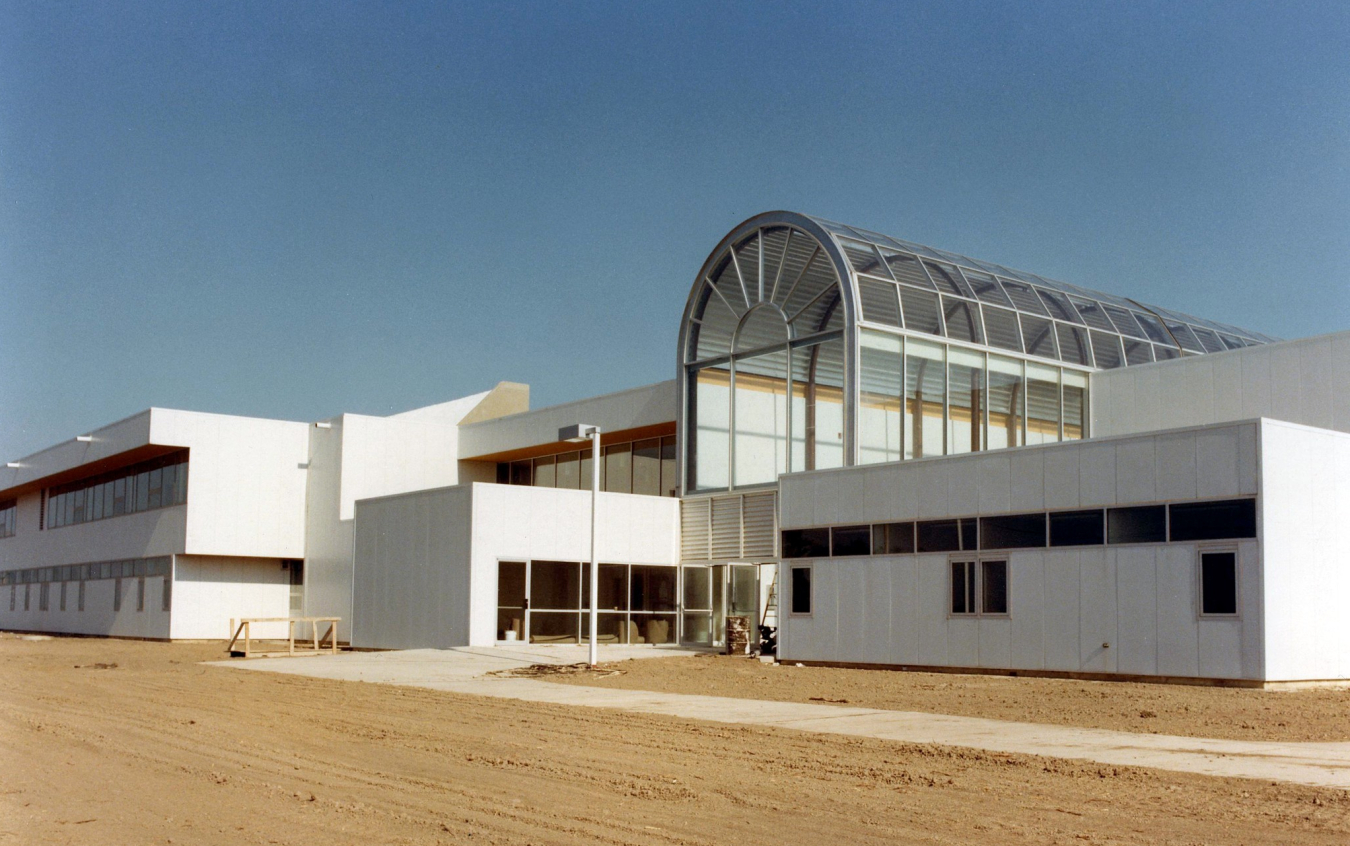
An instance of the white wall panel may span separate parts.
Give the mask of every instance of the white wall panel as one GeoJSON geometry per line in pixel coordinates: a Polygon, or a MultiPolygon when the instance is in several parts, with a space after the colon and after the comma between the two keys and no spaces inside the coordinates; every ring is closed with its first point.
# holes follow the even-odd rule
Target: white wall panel
{"type": "Polygon", "coordinates": [[[1045,507],[1045,486],[1044,469],[1045,451],[1037,449],[1011,450],[1008,455],[1010,461],[1011,489],[1010,512],[1016,512],[1041,509],[1045,507]]]}
{"type": "Polygon", "coordinates": [[[1130,546],[1111,550],[1115,560],[1117,607],[1117,631],[1113,648],[1116,653],[1116,669],[1119,673],[1150,675],[1157,673],[1157,599],[1156,560],[1159,548],[1152,546],[1130,546]]]}
{"type": "Polygon", "coordinates": [[[1087,440],[1077,450],[1079,457],[1079,505],[1083,507],[1102,507],[1116,504],[1116,445],[1112,443],[1095,443],[1087,440]]]}
{"type": "Polygon", "coordinates": [[[1103,548],[1083,549],[1079,554],[1080,570],[1080,588],[1079,665],[1085,672],[1115,673],[1118,653],[1116,576],[1113,555],[1103,548]]]}
{"type": "Polygon", "coordinates": [[[1239,430],[1231,428],[1217,428],[1195,432],[1197,482],[1196,495],[1200,498],[1229,498],[1239,495],[1241,487],[1239,480],[1240,472],[1240,455],[1239,430]]]}
{"type": "Polygon", "coordinates": [[[900,664],[907,663],[919,663],[919,607],[920,595],[915,556],[901,556],[876,559],[890,569],[890,616],[888,658],[884,663],[900,664]]]}
{"type": "Polygon", "coordinates": [[[1171,676],[1194,677],[1199,674],[1197,634],[1196,564],[1194,548],[1190,546],[1161,546],[1157,561],[1157,661],[1159,674],[1171,676]]]}
{"type": "MultiPolygon", "coordinates": [[[[171,637],[178,639],[220,639],[230,636],[230,620],[246,617],[289,618],[290,584],[289,570],[282,569],[280,559],[185,555],[175,558],[171,618],[171,637]]],[[[252,627],[252,636],[283,637],[286,631],[285,624],[252,627]]],[[[127,604],[124,598],[123,607],[125,617],[127,604]]]]}
{"type": "Polygon", "coordinates": [[[853,662],[863,662],[868,660],[867,640],[869,603],[866,574],[858,561],[848,560],[834,563],[830,568],[833,575],[833,588],[836,599],[836,641],[835,654],[840,656],[838,660],[853,662]]]}
{"type": "Polygon", "coordinates": [[[1196,437],[1193,431],[1159,435],[1156,442],[1157,491],[1159,499],[1193,499],[1197,496],[1196,463],[1196,437]]]}
{"type": "Polygon", "coordinates": [[[1007,618],[981,618],[978,623],[978,667],[1006,669],[1011,667],[1011,621],[1007,618]]]}
{"type": "Polygon", "coordinates": [[[1157,487],[1156,438],[1137,438],[1115,441],[1115,478],[1116,484],[1115,501],[1119,503],[1150,502],[1158,499],[1157,487]]]}
{"type": "Polygon", "coordinates": [[[1029,669],[1044,669],[1044,620],[1048,604],[1045,585],[1045,553],[1040,551],[1012,554],[1009,564],[1009,597],[1011,614],[1009,662],[1010,666],[1029,669]]]}
{"type": "Polygon", "coordinates": [[[1345,562],[1344,525],[1350,510],[1350,435],[1266,420],[1261,423],[1262,489],[1259,501],[1264,552],[1262,565],[1267,678],[1278,680],[1350,678],[1350,615],[1346,615],[1344,598],[1350,585],[1345,562]]]}
{"type": "Polygon", "coordinates": [[[1079,448],[1076,443],[1056,449],[1043,450],[1044,460],[1045,500],[1046,508],[1051,509],[1076,508],[1080,505],[1079,448]]]}
{"type": "Polygon", "coordinates": [[[1012,487],[1012,462],[1009,452],[1000,451],[978,460],[978,500],[976,508],[973,513],[1005,513],[1013,510],[1012,487]]]}
{"type": "MultiPolygon", "coordinates": [[[[918,495],[917,517],[922,518],[942,517],[957,513],[951,509],[948,498],[947,461],[930,460],[913,463],[912,483],[918,495]]],[[[893,467],[906,467],[900,464],[893,467]]]]}
{"type": "Polygon", "coordinates": [[[972,617],[950,616],[947,623],[947,663],[952,666],[963,667],[980,667],[979,636],[979,621],[972,617]]]}
{"type": "Polygon", "coordinates": [[[981,457],[971,461],[954,462],[947,464],[948,498],[947,507],[950,513],[962,515],[978,514],[979,510],[979,490],[981,457]]]}
{"type": "Polygon", "coordinates": [[[916,572],[918,583],[918,662],[925,665],[940,666],[955,665],[949,657],[947,640],[948,636],[948,610],[950,606],[948,563],[946,555],[922,555],[916,557],[916,572]]]}
{"type": "Polygon", "coordinates": [[[1080,566],[1078,550],[1045,552],[1045,603],[1043,629],[1045,636],[1044,651],[1044,665],[1047,670],[1076,671],[1080,665],[1080,566]]]}
{"type": "Polygon", "coordinates": [[[1197,643],[1197,659],[1200,675],[1207,677],[1240,678],[1244,676],[1242,658],[1242,621],[1234,619],[1219,619],[1203,618],[1198,622],[1197,643]]]}
{"type": "Polygon", "coordinates": [[[1212,358],[1211,369],[1213,384],[1213,407],[1210,419],[1203,422],[1244,419],[1243,408],[1243,368],[1241,358],[1219,355],[1212,358]]]}
{"type": "Polygon", "coordinates": [[[886,560],[868,558],[856,563],[862,575],[863,621],[861,636],[861,660],[870,663],[895,663],[889,651],[891,626],[894,614],[891,604],[893,594],[891,585],[893,568],[886,560]]]}

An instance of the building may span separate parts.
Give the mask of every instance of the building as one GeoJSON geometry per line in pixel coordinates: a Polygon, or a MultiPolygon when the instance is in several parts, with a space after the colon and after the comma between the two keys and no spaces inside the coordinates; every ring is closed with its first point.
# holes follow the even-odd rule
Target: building
{"type": "Polygon", "coordinates": [[[729,614],[776,625],[784,660],[866,665],[1221,680],[1252,684],[1350,678],[1350,625],[1334,606],[1346,576],[1330,534],[1350,506],[1350,366],[1350,333],[1290,342],[799,214],[776,211],[748,219],[725,237],[698,271],[681,320],[674,381],[533,411],[525,387],[505,382],[487,393],[386,418],[346,415],[311,425],[154,410],[18,461],[0,472],[0,624],[6,628],[159,637],[222,637],[230,618],[283,612],[342,616],[355,646],[378,648],[566,642],[587,638],[590,453],[559,439],[559,428],[585,422],[604,430],[598,537],[601,642],[718,645],[729,614]],[[267,491],[266,502],[230,499],[240,489],[267,491]]]}

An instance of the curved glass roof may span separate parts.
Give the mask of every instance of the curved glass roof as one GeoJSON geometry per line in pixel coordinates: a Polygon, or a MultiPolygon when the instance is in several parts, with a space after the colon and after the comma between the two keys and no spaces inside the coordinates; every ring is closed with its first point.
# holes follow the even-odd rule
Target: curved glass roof
{"type": "Polygon", "coordinates": [[[790,212],[769,212],[744,221],[714,250],[694,286],[688,306],[683,355],[686,362],[704,361],[840,329],[846,316],[870,324],[927,334],[1101,370],[1278,341],[1272,336],[1196,317],[819,218],[790,212]]]}
{"type": "Polygon", "coordinates": [[[1219,352],[1279,340],[1270,336],[1058,281],[815,217],[808,218],[831,234],[848,260],[857,281],[862,320],[1101,369],[1140,364],[1191,354],[1219,352]]]}
{"type": "Polygon", "coordinates": [[[698,361],[785,343],[794,339],[842,329],[844,324],[843,291],[836,262],[815,235],[793,225],[766,223],[717,251],[697,283],[693,294],[685,361],[698,361]]]}

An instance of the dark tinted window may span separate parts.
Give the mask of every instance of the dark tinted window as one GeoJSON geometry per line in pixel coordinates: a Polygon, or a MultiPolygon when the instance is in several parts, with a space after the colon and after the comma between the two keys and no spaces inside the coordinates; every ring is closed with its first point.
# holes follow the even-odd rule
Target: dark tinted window
{"type": "Polygon", "coordinates": [[[1158,542],[1164,542],[1166,538],[1166,509],[1164,505],[1107,509],[1107,541],[1112,544],[1158,542]]]}
{"type": "Polygon", "coordinates": [[[871,551],[871,526],[861,526],[836,527],[832,529],[832,555],[837,556],[869,555],[871,551]]]}
{"type": "Polygon", "coordinates": [[[795,614],[811,614],[811,569],[807,567],[791,567],[791,611],[795,614]]]}
{"type": "Polygon", "coordinates": [[[1007,561],[982,561],[981,566],[981,612],[985,614],[1008,614],[1007,561]]]}
{"type": "Polygon", "coordinates": [[[960,521],[962,551],[972,551],[978,549],[978,523],[976,518],[965,518],[960,521]]]}
{"type": "Polygon", "coordinates": [[[960,534],[957,520],[920,522],[916,524],[917,544],[917,552],[935,552],[960,551],[960,534]]]}
{"type": "Polygon", "coordinates": [[[1256,533],[1255,500],[1233,500],[1213,502],[1178,504],[1171,505],[1171,540],[1178,541],[1243,538],[1254,538],[1256,533]]]}
{"type": "Polygon", "coordinates": [[[1103,514],[1101,510],[1054,513],[1049,515],[1050,547],[1060,546],[1099,545],[1104,543],[1104,527],[1103,514]]]}
{"type": "Polygon", "coordinates": [[[877,524],[873,528],[873,546],[874,554],[906,554],[914,552],[914,523],[877,524]]]}
{"type": "Polygon", "coordinates": [[[782,535],[782,553],[784,558],[805,558],[828,557],[829,551],[830,533],[829,529],[799,529],[795,530],[783,530],[782,535]]]}
{"type": "Polygon", "coordinates": [[[1201,614],[1237,614],[1236,555],[1232,552],[1220,552],[1218,553],[1201,553],[1201,614]]]}
{"type": "Polygon", "coordinates": [[[975,614],[975,579],[974,562],[951,562],[951,614],[975,614]]]}
{"type": "Polygon", "coordinates": [[[1045,546],[1046,517],[1044,513],[1019,515],[1004,515],[980,518],[980,541],[983,549],[1033,548],[1045,546]]]}

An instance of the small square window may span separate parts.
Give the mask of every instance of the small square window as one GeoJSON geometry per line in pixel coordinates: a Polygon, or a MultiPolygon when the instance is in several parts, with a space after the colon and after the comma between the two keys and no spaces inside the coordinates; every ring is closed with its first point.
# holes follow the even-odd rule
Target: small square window
{"type": "Polygon", "coordinates": [[[1200,580],[1201,614],[1232,616],[1237,615],[1237,587],[1236,552],[1232,551],[1201,552],[1200,580]]]}
{"type": "Polygon", "coordinates": [[[1009,614],[1007,563],[1005,559],[992,560],[955,560],[950,562],[950,612],[952,616],[1005,615],[1009,614]]]}
{"type": "Polygon", "coordinates": [[[791,614],[808,615],[812,613],[812,569],[808,566],[794,566],[790,568],[791,608],[791,614]]]}
{"type": "Polygon", "coordinates": [[[980,578],[981,614],[1004,615],[1008,613],[1007,562],[1002,560],[995,561],[981,561],[980,578]]]}

